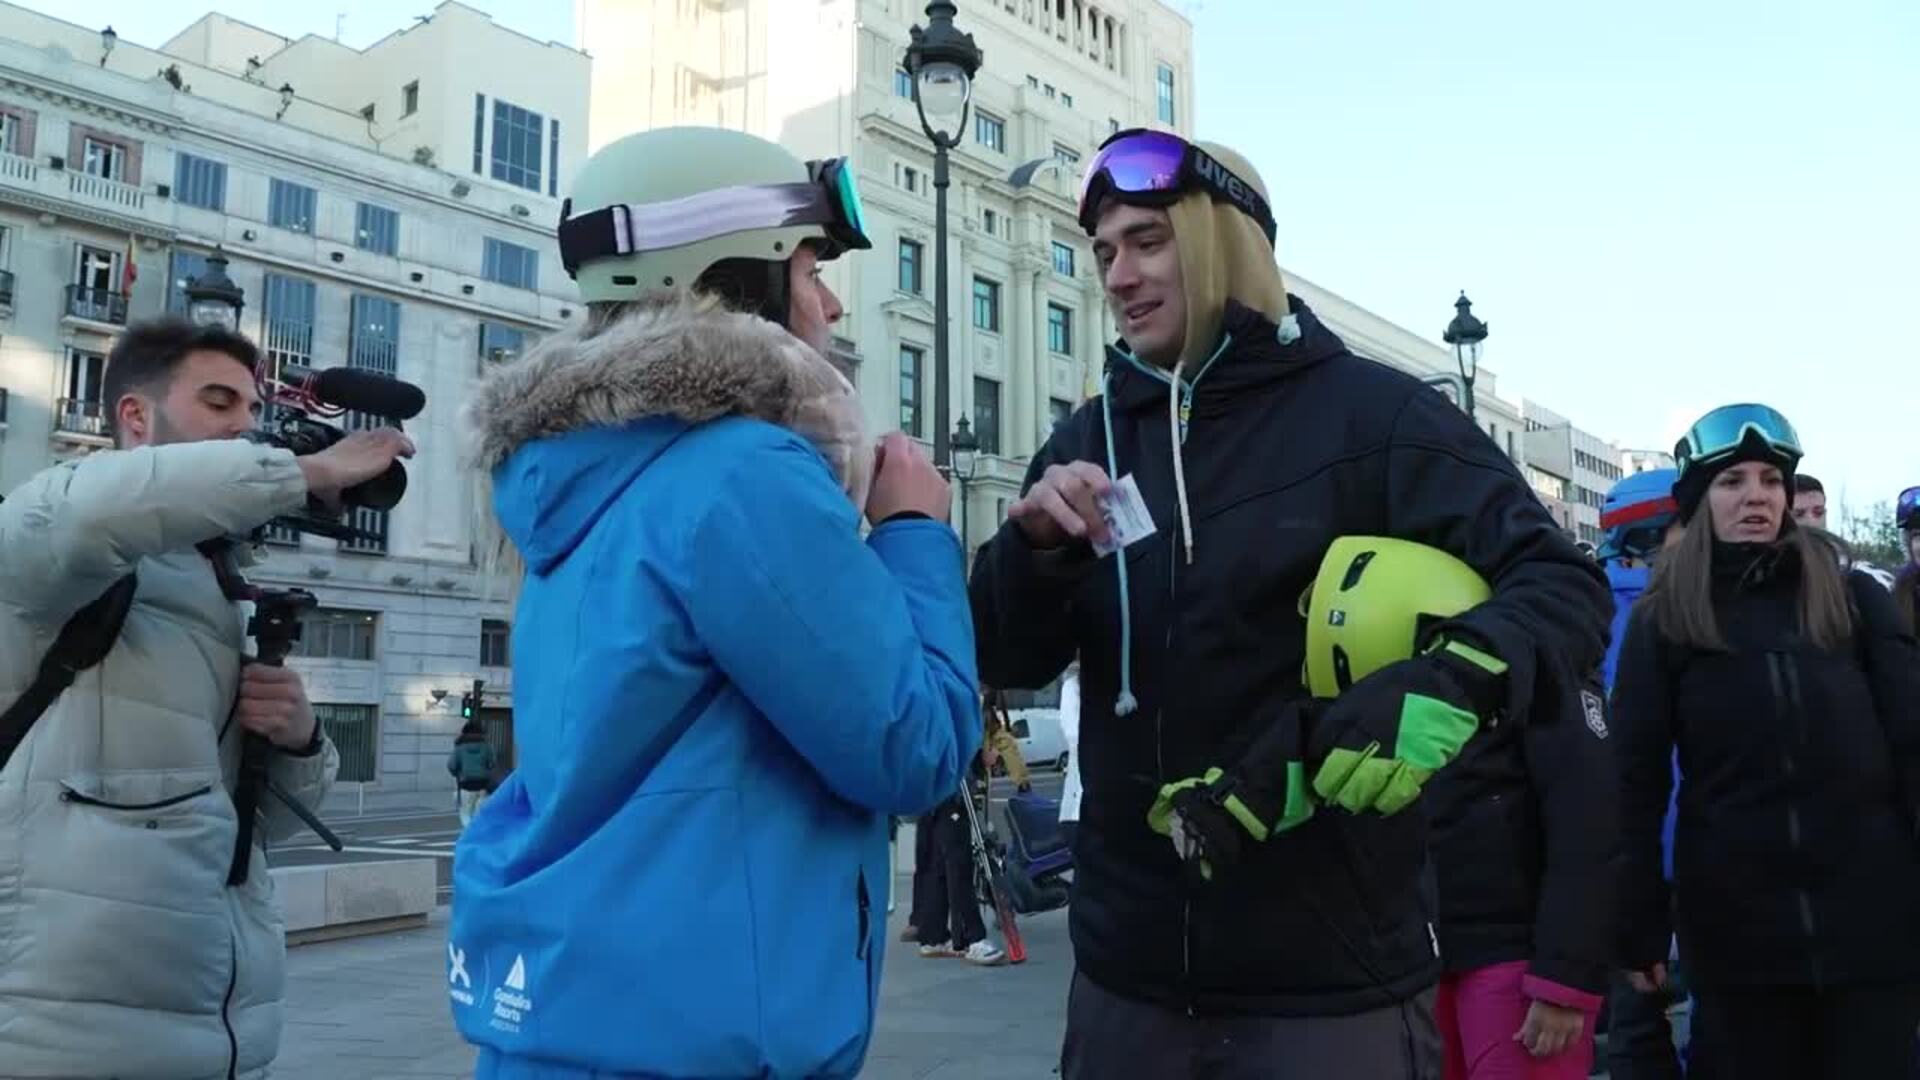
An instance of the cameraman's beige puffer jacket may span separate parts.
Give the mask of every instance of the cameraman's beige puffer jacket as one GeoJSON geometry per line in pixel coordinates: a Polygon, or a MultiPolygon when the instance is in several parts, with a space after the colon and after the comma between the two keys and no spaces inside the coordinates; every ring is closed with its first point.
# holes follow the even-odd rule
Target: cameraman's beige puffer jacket
{"type": "MultiPolygon", "coordinates": [[[[231,796],[240,750],[238,727],[219,738],[236,694],[245,622],[242,608],[226,600],[196,542],[247,530],[304,504],[305,482],[291,453],[243,442],[220,441],[101,453],[44,471],[0,502],[0,705],[18,698],[66,618],[133,567],[140,584],[118,645],[45,713],[0,775],[0,1076],[196,1080],[260,1075],[278,1051],[284,978],[284,933],[262,851],[256,847],[247,884],[225,885],[237,829],[231,796]]],[[[309,758],[275,753],[272,769],[281,785],[311,805],[324,794],[339,760],[331,745],[309,758]]],[[[290,836],[297,822],[271,797],[263,800],[262,830],[290,836]]]]}

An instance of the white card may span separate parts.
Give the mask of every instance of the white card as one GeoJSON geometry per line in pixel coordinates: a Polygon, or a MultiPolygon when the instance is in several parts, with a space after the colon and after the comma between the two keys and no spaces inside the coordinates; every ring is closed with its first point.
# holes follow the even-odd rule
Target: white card
{"type": "Polygon", "coordinates": [[[1096,500],[1106,522],[1111,540],[1106,544],[1097,543],[1093,545],[1097,554],[1104,556],[1154,534],[1157,530],[1133,477],[1129,474],[1115,482],[1108,494],[1096,500]]]}

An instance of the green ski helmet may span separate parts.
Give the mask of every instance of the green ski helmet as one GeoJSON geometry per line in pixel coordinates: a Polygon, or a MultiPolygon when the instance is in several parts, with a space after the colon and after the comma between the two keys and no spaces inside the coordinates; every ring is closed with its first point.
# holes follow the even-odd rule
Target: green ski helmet
{"type": "Polygon", "coordinates": [[[1413,542],[1384,537],[1348,536],[1333,541],[1313,583],[1300,599],[1300,611],[1307,621],[1304,681],[1315,698],[1335,698],[1353,683],[1394,662],[1414,656],[1431,624],[1459,615],[1491,598],[1491,588],[1471,567],[1446,552],[1413,542]]]}
{"type": "Polygon", "coordinates": [[[804,242],[814,242],[822,260],[835,258],[846,250],[871,248],[853,169],[845,157],[805,163],[778,144],[738,131],[703,127],[672,127],[631,134],[601,148],[581,168],[562,207],[558,238],[563,264],[587,303],[633,301],[652,290],[694,285],[722,263],[737,271],[745,259],[757,264],[760,313],[784,325],[787,312],[786,263],[804,242]]]}

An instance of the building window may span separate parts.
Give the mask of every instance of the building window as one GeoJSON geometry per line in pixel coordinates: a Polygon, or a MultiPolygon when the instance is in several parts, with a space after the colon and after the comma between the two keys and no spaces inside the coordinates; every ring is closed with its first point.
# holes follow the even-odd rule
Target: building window
{"type": "Polygon", "coordinates": [[[1001,328],[1000,284],[981,277],[975,277],[973,283],[973,324],[975,328],[997,333],[1001,328]]]}
{"type": "Polygon", "coordinates": [[[996,152],[1005,152],[1005,122],[1000,118],[983,111],[975,114],[975,138],[980,144],[996,152]]]}
{"type": "Polygon", "coordinates": [[[530,290],[537,290],[538,272],[538,260],[537,251],[490,237],[485,239],[482,274],[486,280],[505,285],[530,290]]]}
{"type": "Polygon", "coordinates": [[[541,189],[543,117],[539,114],[496,99],[494,103],[491,158],[491,178],[538,193],[541,189]]]}
{"type": "Polygon", "coordinates": [[[316,199],[316,191],[312,188],[275,178],[270,181],[269,224],[295,232],[311,234],[313,230],[316,199]]]}
{"type": "Polygon", "coordinates": [[[1072,351],[1072,313],[1069,308],[1050,302],[1047,306],[1047,330],[1049,350],[1054,353],[1070,355],[1072,351]]]}
{"type": "Polygon", "coordinates": [[[83,140],[83,172],[97,177],[118,181],[122,180],[125,172],[128,152],[125,146],[88,136],[83,140]]]}
{"type": "Polygon", "coordinates": [[[905,70],[896,68],[894,75],[894,92],[896,96],[907,99],[912,99],[914,92],[913,76],[905,70]]]}
{"type": "Polygon", "coordinates": [[[214,211],[224,211],[227,171],[226,164],[183,153],[176,155],[176,169],[173,198],[184,204],[214,211]]]}
{"type": "Polygon", "coordinates": [[[336,781],[351,783],[369,783],[375,780],[378,711],[376,706],[363,704],[330,704],[317,702],[311,705],[316,719],[340,756],[336,781]]]}
{"type": "Polygon", "coordinates": [[[1121,125],[1119,120],[1115,118],[1109,118],[1109,135],[1116,134],[1121,130],[1121,125]]]}
{"type": "Polygon", "coordinates": [[[483,145],[485,125],[485,106],[486,100],[484,95],[476,94],[474,116],[473,135],[472,170],[475,175],[482,174],[483,145]]]}
{"type": "Polygon", "coordinates": [[[481,322],[479,336],[479,354],[482,361],[488,363],[507,363],[517,358],[524,350],[526,333],[523,329],[493,322],[481,322]]]}
{"type": "Polygon", "coordinates": [[[1517,454],[1515,432],[1510,429],[1506,433],[1506,447],[1507,455],[1510,459],[1517,460],[1517,454]]]}
{"type": "Polygon", "coordinates": [[[12,113],[0,112],[0,153],[19,156],[30,156],[30,151],[26,150],[24,136],[25,124],[21,117],[12,113]]]}
{"type": "Polygon", "coordinates": [[[1026,76],[1026,80],[1029,87],[1036,90],[1040,89],[1041,85],[1040,80],[1035,76],[1030,74],[1026,76]]]}
{"type": "Polygon", "coordinates": [[[358,203],[356,210],[355,244],[358,248],[379,254],[393,255],[397,253],[398,214],[395,210],[367,203],[358,203]]]}
{"type": "Polygon", "coordinates": [[[1073,410],[1072,402],[1056,398],[1049,398],[1049,408],[1052,425],[1055,429],[1070,420],[1073,410]]]}
{"type": "Polygon", "coordinates": [[[923,437],[922,410],[922,376],[925,352],[920,348],[904,344],[900,347],[899,360],[899,389],[900,427],[905,434],[916,437],[923,437]]]}
{"type": "Polygon", "coordinates": [[[480,665],[484,667],[495,667],[504,668],[510,666],[510,625],[504,620],[482,619],[480,642],[480,665]]]}
{"type": "Polygon", "coordinates": [[[897,285],[898,290],[918,295],[923,294],[923,245],[917,241],[902,239],[899,243],[897,285]]]}
{"type": "Polygon", "coordinates": [[[264,279],[263,326],[261,346],[264,359],[268,365],[268,374],[277,379],[284,364],[289,363],[305,366],[312,365],[316,288],[312,281],[270,273],[264,279]]]}
{"type": "Polygon", "coordinates": [[[551,119],[549,126],[549,150],[548,193],[549,197],[557,197],[558,158],[560,142],[560,123],[558,119],[551,119]]]}
{"type": "Polygon", "coordinates": [[[402,90],[402,117],[413,115],[418,110],[419,100],[419,84],[417,80],[404,86],[402,90]]]}
{"type": "Polygon", "coordinates": [[[1052,84],[1048,83],[1043,85],[1043,91],[1048,98],[1057,100],[1057,93],[1056,89],[1052,84]]]}
{"type": "Polygon", "coordinates": [[[1058,241],[1053,241],[1051,245],[1052,263],[1055,272],[1065,277],[1071,278],[1075,276],[1075,249],[1069,245],[1058,241]]]}
{"type": "Polygon", "coordinates": [[[1063,91],[1060,96],[1060,100],[1065,107],[1071,108],[1073,105],[1073,99],[1072,95],[1063,91]]]}
{"type": "Polygon", "coordinates": [[[1077,166],[1080,161],[1080,156],[1078,152],[1062,144],[1056,143],[1053,148],[1053,158],[1063,166],[1072,167],[1077,166]]]}
{"type": "Polygon", "coordinates": [[[1171,125],[1176,123],[1175,78],[1173,67],[1162,64],[1157,67],[1156,80],[1157,114],[1160,122],[1171,125]]]}
{"type": "MultiPolygon", "coordinates": [[[[353,294],[350,304],[349,366],[391,376],[397,374],[397,358],[401,310],[398,302],[389,298],[367,294],[353,294]]],[[[387,512],[357,507],[348,515],[347,524],[364,534],[358,538],[342,541],[340,551],[383,555],[387,551],[389,519],[387,512]]],[[[350,430],[364,430],[390,423],[387,419],[358,412],[348,412],[343,426],[350,430]]]]}
{"type": "Polygon", "coordinates": [[[109,436],[107,412],[102,399],[106,359],[103,354],[70,348],[67,353],[65,392],[58,405],[55,427],[59,430],[101,437],[109,436]]]}
{"type": "Polygon", "coordinates": [[[998,217],[996,211],[990,208],[982,208],[982,227],[984,232],[989,235],[998,235],[998,217]]]}
{"type": "Polygon", "coordinates": [[[896,163],[896,185],[917,194],[921,191],[919,171],[915,167],[896,163]]]}
{"type": "Polygon", "coordinates": [[[376,612],[327,608],[316,608],[301,617],[301,638],[294,645],[291,654],[308,658],[359,661],[375,660],[376,612]]]}
{"type": "Polygon", "coordinates": [[[1001,451],[1000,409],[1000,385],[997,381],[975,376],[974,383],[973,426],[980,445],[980,453],[997,454],[1001,451]]]}
{"type": "Polygon", "coordinates": [[[177,251],[172,254],[170,261],[170,277],[167,296],[166,310],[172,314],[185,315],[188,310],[187,289],[194,278],[204,273],[206,268],[206,255],[192,252],[177,251]]]}

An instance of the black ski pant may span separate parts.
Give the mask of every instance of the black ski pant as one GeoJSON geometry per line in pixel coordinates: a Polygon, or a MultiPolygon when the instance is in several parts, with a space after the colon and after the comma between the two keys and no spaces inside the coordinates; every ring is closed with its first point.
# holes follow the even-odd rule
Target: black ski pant
{"type": "Polygon", "coordinates": [[[907,925],[916,929],[927,925],[927,914],[931,907],[928,894],[942,880],[936,871],[937,851],[935,843],[937,809],[921,816],[915,820],[915,842],[911,905],[907,925]]]}
{"type": "Polygon", "coordinates": [[[1805,1080],[1818,1077],[1851,1080],[1909,1080],[1913,1073],[1916,1026],[1920,1026],[1920,986],[1832,988],[1694,988],[1694,1012],[1690,1080],[1805,1080]]]}
{"type": "Polygon", "coordinates": [[[1674,1041],[1674,1032],[1666,1011],[1674,999],[1666,988],[1645,995],[1635,990],[1625,974],[1615,973],[1612,978],[1608,1007],[1608,1024],[1605,1061],[1611,1080],[1680,1080],[1684,1075],[1674,1041]]]}
{"type": "Polygon", "coordinates": [[[1161,1080],[1441,1080],[1442,1042],[1434,1017],[1435,992],[1430,989],[1402,1003],[1348,1016],[1282,1017],[1240,1016],[1200,1017],[1119,996],[1076,973],[1070,991],[1061,1080],[1111,1080],[1118,1077],[1148,1077],[1161,1080]]]}
{"type": "Polygon", "coordinates": [[[974,892],[970,829],[957,794],[929,815],[933,850],[921,917],[916,923],[921,945],[935,945],[950,941],[954,949],[963,950],[986,937],[985,927],[974,892]]]}

